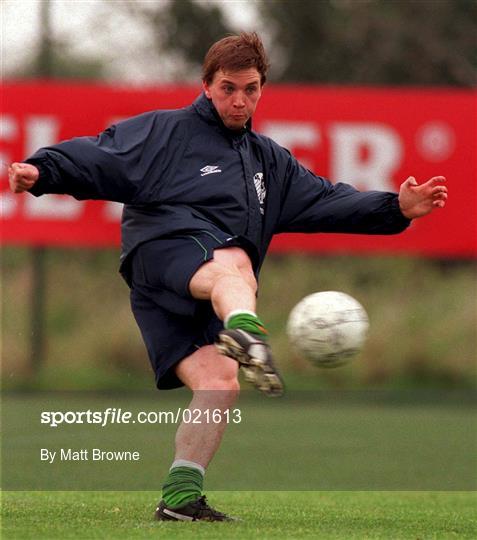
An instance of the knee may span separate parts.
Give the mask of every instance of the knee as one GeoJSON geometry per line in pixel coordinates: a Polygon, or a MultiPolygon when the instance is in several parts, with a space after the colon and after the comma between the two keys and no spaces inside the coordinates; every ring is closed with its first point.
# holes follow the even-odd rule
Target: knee
{"type": "Polygon", "coordinates": [[[225,249],[219,249],[214,252],[214,259],[203,264],[192,277],[189,283],[189,290],[193,297],[200,299],[210,299],[214,295],[222,295],[224,287],[228,288],[230,285],[230,280],[238,280],[251,288],[256,295],[257,288],[257,284],[256,280],[249,257],[241,248],[232,247],[225,249]]]}
{"type": "Polygon", "coordinates": [[[221,288],[222,284],[227,284],[232,279],[238,279],[243,280],[243,277],[238,268],[213,261],[209,261],[199,268],[192,277],[189,283],[189,290],[192,296],[199,299],[209,299],[221,288]]]}
{"type": "Polygon", "coordinates": [[[223,408],[227,408],[233,405],[239,396],[240,390],[240,385],[238,379],[238,369],[224,370],[216,369],[218,370],[210,370],[202,379],[196,389],[208,403],[214,403],[213,407],[223,408]]]}
{"type": "Polygon", "coordinates": [[[232,276],[240,278],[248,284],[252,289],[257,290],[257,284],[250,259],[246,252],[243,249],[236,247],[218,250],[214,254],[214,260],[221,270],[220,277],[228,277],[232,276]]]}
{"type": "Polygon", "coordinates": [[[219,354],[214,345],[208,345],[199,349],[193,354],[181,362],[176,369],[176,373],[182,382],[188,386],[193,392],[200,391],[221,391],[219,393],[227,394],[232,400],[238,396],[240,389],[238,378],[239,367],[237,361],[219,354]]]}
{"type": "Polygon", "coordinates": [[[223,376],[220,374],[215,374],[208,377],[206,381],[203,381],[200,390],[222,391],[233,396],[237,397],[240,391],[240,386],[237,375],[233,376],[223,376]]]}
{"type": "Polygon", "coordinates": [[[256,295],[258,287],[256,278],[251,267],[235,265],[227,266],[218,264],[217,267],[216,275],[211,287],[211,296],[214,294],[223,294],[224,290],[230,288],[231,284],[237,283],[241,286],[246,286],[256,295]]]}
{"type": "Polygon", "coordinates": [[[220,391],[232,395],[238,395],[240,388],[238,377],[239,366],[235,360],[217,354],[212,365],[209,364],[206,368],[200,371],[200,376],[195,389],[200,390],[220,391]]]}
{"type": "Polygon", "coordinates": [[[207,408],[224,410],[232,407],[238,398],[240,391],[240,386],[237,377],[226,378],[224,377],[216,376],[210,378],[203,384],[198,387],[194,390],[194,397],[207,408]]]}

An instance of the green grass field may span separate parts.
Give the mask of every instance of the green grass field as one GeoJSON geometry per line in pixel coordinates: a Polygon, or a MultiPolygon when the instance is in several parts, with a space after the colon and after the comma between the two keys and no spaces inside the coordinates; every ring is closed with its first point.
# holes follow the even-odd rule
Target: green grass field
{"type": "Polygon", "coordinates": [[[3,494],[3,516],[2,539],[58,539],[68,538],[83,539],[188,538],[229,539],[315,538],[324,539],[475,539],[477,535],[476,509],[477,505],[477,493],[447,492],[281,492],[214,492],[209,494],[210,501],[219,508],[239,517],[241,521],[232,523],[158,523],[153,520],[154,496],[151,492],[8,492],[3,494]]]}
{"type": "Polygon", "coordinates": [[[281,538],[406,539],[477,538],[477,496],[476,487],[477,455],[475,396],[463,393],[451,394],[402,393],[396,394],[354,393],[291,393],[281,400],[270,400],[256,393],[245,393],[237,404],[242,412],[242,423],[229,426],[222,445],[206,477],[206,492],[212,505],[242,520],[235,523],[156,523],[152,517],[163,478],[172,459],[175,425],[94,427],[82,424],[52,428],[39,423],[40,410],[100,410],[112,406],[144,410],[172,410],[187,401],[186,394],[100,394],[87,393],[16,393],[2,396],[3,437],[2,442],[2,539],[108,538],[281,538]],[[142,459],[136,463],[41,463],[37,452],[44,446],[53,449],[67,447],[138,448],[142,459]]]}
{"type": "MultiPolygon", "coordinates": [[[[240,412],[240,423],[230,423],[220,448],[207,474],[206,489],[220,491],[286,491],[291,490],[388,491],[469,491],[477,488],[477,419],[474,394],[461,393],[435,393],[401,392],[396,394],[364,392],[290,392],[282,399],[269,399],[255,392],[243,392],[236,405],[240,412]]],[[[114,407],[123,411],[176,411],[188,403],[188,393],[59,393],[46,392],[29,394],[16,393],[2,396],[2,488],[7,491],[97,491],[156,491],[173,458],[176,423],[132,424],[113,424],[103,427],[91,424],[63,424],[54,428],[40,422],[42,411],[102,411],[114,407]],[[139,451],[140,461],[68,461],[57,459],[51,464],[41,459],[41,449],[59,452],[69,448],[79,450],[95,448],[118,451],[139,451]]]]}

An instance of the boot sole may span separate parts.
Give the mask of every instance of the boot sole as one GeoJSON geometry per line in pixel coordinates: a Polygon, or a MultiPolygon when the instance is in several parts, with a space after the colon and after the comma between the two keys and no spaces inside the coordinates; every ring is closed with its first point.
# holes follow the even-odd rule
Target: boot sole
{"type": "Polygon", "coordinates": [[[220,353],[237,361],[242,368],[244,374],[245,380],[251,384],[260,391],[271,397],[278,397],[284,394],[284,386],[278,374],[273,367],[259,359],[254,357],[250,357],[243,349],[241,345],[228,335],[219,335],[216,347],[220,353]]]}

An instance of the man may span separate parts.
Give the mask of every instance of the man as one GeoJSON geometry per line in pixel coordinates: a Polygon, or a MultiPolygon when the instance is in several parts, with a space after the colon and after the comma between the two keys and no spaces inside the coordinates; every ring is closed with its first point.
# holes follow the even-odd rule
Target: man
{"type": "MultiPolygon", "coordinates": [[[[342,182],[334,185],[304,168],[284,149],[270,139],[251,131],[251,120],[265,84],[268,64],[262,43],[256,33],[243,33],[217,41],[207,53],[203,68],[203,93],[191,106],[178,110],[149,112],[110,127],[96,137],[81,137],[39,150],[24,163],[13,163],[8,174],[13,192],[28,191],[36,196],[46,193],[67,193],[79,199],[102,199],[123,202],[121,272],[131,288],[131,307],[142,333],[156,377],[157,388],[172,388],[185,385],[193,391],[190,409],[227,411],[239,393],[238,370],[242,367],[246,380],[268,395],[281,395],[284,384],[273,362],[265,327],[256,314],[257,277],[273,234],[281,232],[339,232],[377,234],[401,233],[412,220],[444,206],[448,195],[441,176],[420,185],[411,177],[401,185],[399,193],[361,192],[342,182]]],[[[203,474],[217,449],[226,426],[225,414],[221,423],[181,424],[177,430],[175,459],[163,488],[163,498],[155,513],[160,520],[226,520],[230,518],[208,506],[202,494],[203,474]]]]}

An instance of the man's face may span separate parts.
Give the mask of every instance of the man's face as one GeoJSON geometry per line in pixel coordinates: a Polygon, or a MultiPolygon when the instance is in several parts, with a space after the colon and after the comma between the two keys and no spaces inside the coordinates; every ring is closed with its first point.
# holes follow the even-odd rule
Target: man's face
{"type": "Polygon", "coordinates": [[[226,127],[233,130],[238,130],[242,129],[253,114],[255,110],[261,95],[261,76],[255,68],[251,68],[233,72],[226,72],[219,70],[214,74],[214,78],[210,84],[203,82],[203,86],[206,96],[211,99],[217,111],[226,127]]]}

